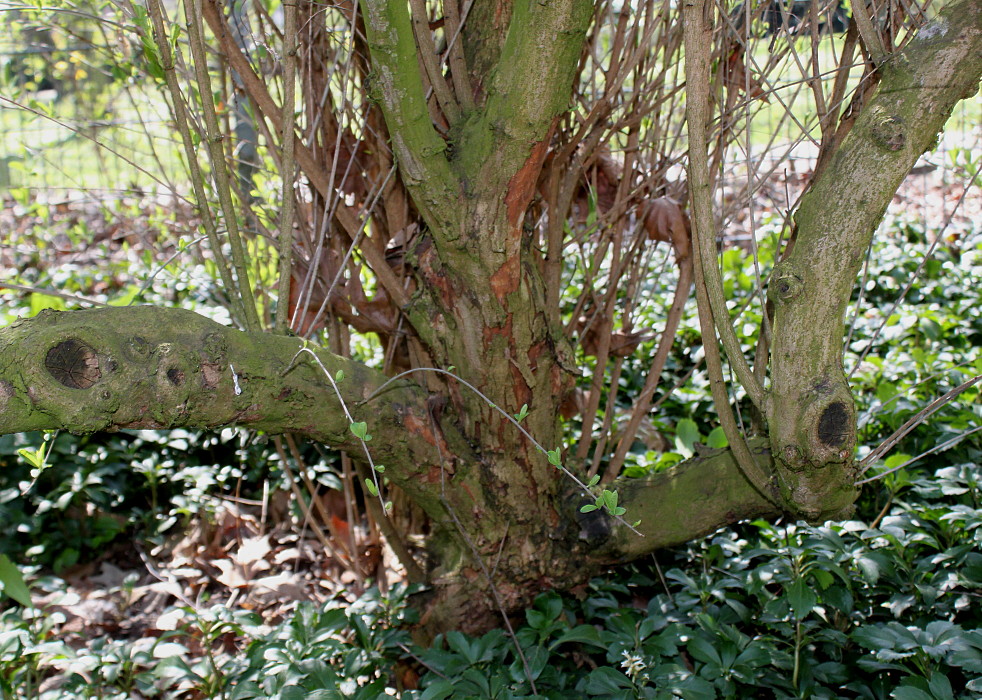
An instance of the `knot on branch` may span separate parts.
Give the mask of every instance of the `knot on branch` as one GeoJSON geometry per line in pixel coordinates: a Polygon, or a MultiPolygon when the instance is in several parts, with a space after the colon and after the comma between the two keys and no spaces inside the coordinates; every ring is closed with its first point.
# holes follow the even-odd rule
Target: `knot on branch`
{"type": "Polygon", "coordinates": [[[877,120],[874,124],[872,130],[872,135],[875,142],[882,148],[889,151],[898,151],[902,149],[906,142],[906,138],[903,128],[903,121],[899,117],[893,116],[886,116],[877,120]]]}
{"type": "Polygon", "coordinates": [[[47,352],[44,363],[47,370],[52,377],[61,384],[72,389],[89,389],[103,377],[95,350],[80,340],[74,338],[70,338],[57,344],[47,352]]]}
{"type": "Polygon", "coordinates": [[[821,415],[818,424],[818,437],[822,444],[832,449],[842,448],[848,440],[851,430],[850,415],[844,403],[836,401],[826,406],[821,415]]]}
{"type": "Polygon", "coordinates": [[[788,263],[778,263],[775,267],[771,284],[769,288],[769,295],[774,302],[788,302],[799,296],[803,289],[804,285],[802,277],[794,271],[788,263]]]}

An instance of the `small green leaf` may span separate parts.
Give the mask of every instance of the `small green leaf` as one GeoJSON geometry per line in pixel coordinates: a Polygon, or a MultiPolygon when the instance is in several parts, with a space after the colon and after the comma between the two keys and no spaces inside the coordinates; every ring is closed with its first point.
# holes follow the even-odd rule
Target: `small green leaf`
{"type": "Polygon", "coordinates": [[[728,446],[728,441],[722,428],[723,427],[716,427],[711,431],[707,437],[706,443],[708,447],[716,449],[725,448],[728,446]]]}
{"type": "Polygon", "coordinates": [[[615,516],[620,516],[627,512],[625,507],[618,506],[611,509],[611,514],[615,516]]]}
{"type": "Polygon", "coordinates": [[[368,441],[367,424],[366,422],[355,422],[350,424],[349,428],[354,435],[360,439],[368,441]]]}
{"type": "Polygon", "coordinates": [[[385,469],[386,469],[384,465],[382,464],[375,464],[374,467],[375,471],[379,473],[384,473],[385,469]]]}
{"type": "Polygon", "coordinates": [[[445,370],[448,372],[454,372],[456,368],[455,365],[451,365],[445,370]]]}
{"type": "Polygon", "coordinates": [[[43,466],[44,463],[45,453],[48,446],[47,443],[43,443],[35,450],[31,450],[27,448],[18,449],[18,454],[28,462],[32,467],[39,469],[43,466]]]}
{"type": "Polygon", "coordinates": [[[35,451],[28,448],[22,448],[18,450],[18,454],[33,467],[37,468],[41,461],[37,459],[35,451]]]}
{"type": "Polygon", "coordinates": [[[514,414],[514,416],[517,421],[522,421],[528,414],[528,404],[524,404],[518,414],[514,414]]]}
{"type": "Polygon", "coordinates": [[[605,506],[608,510],[613,511],[617,506],[618,497],[616,492],[604,489],[601,495],[605,506]]]}
{"type": "Polygon", "coordinates": [[[639,527],[642,521],[640,520],[642,519],[639,519],[634,522],[633,522],[631,526],[635,528],[639,527]]]}
{"type": "Polygon", "coordinates": [[[26,607],[33,607],[29,590],[20,571],[9,559],[6,555],[0,553],[0,588],[11,598],[26,607]]]}
{"type": "Polygon", "coordinates": [[[378,497],[378,489],[373,481],[369,478],[365,478],[364,482],[367,489],[370,494],[374,497],[378,497]]]}
{"type": "Polygon", "coordinates": [[[884,469],[893,469],[902,465],[909,461],[912,457],[910,455],[903,453],[895,453],[884,460],[884,469]]]}
{"type": "Polygon", "coordinates": [[[560,450],[557,448],[547,452],[549,463],[557,467],[561,466],[561,457],[560,450]]]}
{"type": "Polygon", "coordinates": [[[580,507],[580,512],[585,513],[592,512],[598,510],[597,506],[593,504],[587,504],[580,507]]]}
{"type": "Polygon", "coordinates": [[[591,478],[587,484],[587,487],[591,487],[599,483],[601,477],[598,473],[591,478]]]}
{"type": "Polygon", "coordinates": [[[344,371],[339,369],[336,373],[335,376],[335,381],[339,383],[342,382],[345,376],[344,371]]]}

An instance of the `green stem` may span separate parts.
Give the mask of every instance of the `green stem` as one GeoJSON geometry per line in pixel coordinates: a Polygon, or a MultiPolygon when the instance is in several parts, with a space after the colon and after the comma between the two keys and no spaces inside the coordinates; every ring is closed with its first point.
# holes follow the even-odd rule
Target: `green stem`
{"type": "Polygon", "coordinates": [[[207,198],[204,188],[204,177],[201,171],[187,118],[186,106],[177,78],[160,0],[148,0],[148,9],[153,25],[154,39],[160,55],[166,81],[173,104],[173,115],[184,147],[198,211],[212,252],[213,258],[225,288],[229,291],[232,316],[242,320],[246,319],[241,297],[231,292],[236,288],[229,266],[222,249],[210,208],[206,206],[207,198]]]}
{"type": "MultiPolygon", "coordinates": [[[[707,262],[715,257],[715,229],[711,208],[710,183],[707,150],[706,124],[709,110],[709,51],[712,35],[706,16],[707,6],[703,0],[687,0],[683,10],[686,78],[686,119],[689,137],[689,154],[688,177],[693,220],[693,248],[696,295],[711,391],[720,422],[740,469],[761,496],[773,501],[770,475],[761,468],[750,453],[737,424],[731,408],[722,370],[722,360],[714,326],[713,299],[716,295],[725,312],[721,281],[715,266],[707,262]]],[[[758,393],[755,403],[763,402],[763,392],[744,360],[726,314],[724,324],[721,317],[715,325],[720,329],[725,346],[727,335],[724,328],[729,330],[732,341],[736,343],[736,354],[728,349],[728,356],[748,394],[758,393]]]]}
{"type": "Polygon", "coordinates": [[[706,126],[710,119],[710,51],[712,44],[711,14],[714,10],[702,0],[686,0],[684,7],[684,29],[686,84],[686,123],[689,140],[688,176],[693,218],[693,245],[697,288],[703,288],[709,316],[716,328],[730,364],[750,399],[759,410],[764,410],[764,390],[745,359],[740,342],[735,333],[727,310],[721,275],[716,264],[716,227],[712,212],[711,183],[707,151],[708,137],[706,126]]]}
{"type": "Polygon", "coordinates": [[[252,331],[261,329],[255,299],[249,278],[247,262],[241,239],[236,212],[232,198],[221,133],[213,98],[203,35],[201,0],[190,0],[184,4],[190,45],[206,131],[206,140],[212,167],[214,181],[225,220],[238,285],[229,289],[230,294],[237,293],[241,299],[244,312],[246,329],[252,331]]]}

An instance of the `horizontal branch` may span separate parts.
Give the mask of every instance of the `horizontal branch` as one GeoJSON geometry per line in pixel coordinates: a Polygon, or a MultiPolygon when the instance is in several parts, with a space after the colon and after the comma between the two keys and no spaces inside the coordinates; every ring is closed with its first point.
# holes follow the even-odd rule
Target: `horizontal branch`
{"type": "Polygon", "coordinates": [[[245,332],[226,327],[188,310],[141,306],[103,308],[69,312],[44,311],[35,318],[20,320],[0,331],[0,434],[59,428],[77,433],[129,429],[216,428],[233,425],[274,434],[291,432],[358,455],[363,450],[342,407],[342,398],[355,421],[364,421],[373,439],[368,444],[375,462],[387,466],[385,474],[427,510],[439,511],[438,496],[425,487],[439,480],[438,448],[444,454],[468,454],[464,443],[436,429],[427,409],[427,393],[407,380],[390,384],[379,398],[365,402],[388,378],[365,365],[318,349],[295,337],[245,332]],[[297,354],[306,346],[315,352],[322,365],[336,379],[337,389],[308,353],[297,354]]]}
{"type": "MultiPolygon", "coordinates": [[[[614,562],[634,559],[662,548],[681,544],[741,520],[781,515],[780,509],[761,495],[742,473],[730,449],[711,450],[687,460],[672,468],[644,478],[622,478],[614,483],[620,502],[628,511],[624,517],[629,521],[642,520],[638,529],[645,537],[639,537],[624,526],[614,526],[606,540],[593,552],[593,556],[614,562]]],[[[746,442],[760,471],[770,474],[775,470],[766,438],[753,438],[746,442]]],[[[588,537],[591,530],[591,520],[613,522],[605,514],[598,514],[583,521],[588,537]]]]}

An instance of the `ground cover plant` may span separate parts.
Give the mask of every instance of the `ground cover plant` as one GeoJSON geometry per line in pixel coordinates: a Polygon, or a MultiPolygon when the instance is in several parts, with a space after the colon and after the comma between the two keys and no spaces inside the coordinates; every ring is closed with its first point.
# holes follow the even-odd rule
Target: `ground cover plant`
{"type": "MultiPolygon", "coordinates": [[[[83,683],[121,693],[339,694],[540,695],[545,693],[745,695],[749,686],[808,696],[833,691],[940,695],[972,680],[973,637],[956,604],[944,618],[898,627],[871,615],[834,635],[856,592],[890,567],[874,552],[895,537],[911,551],[902,514],[910,469],[941,453],[971,467],[978,443],[976,309],[944,300],[976,285],[977,231],[961,224],[978,158],[964,148],[950,169],[963,170],[962,190],[938,227],[907,223],[876,230],[886,206],[955,108],[979,83],[977,7],[964,2],[853,8],[846,31],[835,30],[818,2],[777,38],[758,7],[705,3],[646,5],[393,3],[328,8],[254,6],[246,16],[212,2],[189,2],[178,24],[159,3],[123,5],[112,21],[141,49],[122,57],[157,81],[183,145],[192,205],[185,220],[203,234],[183,237],[155,225],[138,243],[111,235],[109,249],[143,269],[111,264],[93,276],[41,263],[47,253],[15,241],[10,254],[27,277],[7,286],[30,304],[0,330],[0,427],[16,481],[3,502],[25,537],[4,544],[73,583],[37,579],[49,612],[11,634],[12,675],[43,694],[83,683]],[[700,605],[643,624],[664,635],[664,653],[625,644],[577,599],[598,575],[741,521],[725,563],[710,545],[701,556],[730,574],[719,582],[691,570],[626,568],[681,600],[693,582],[700,605]],[[776,105],[797,139],[762,145],[759,120],[776,105]],[[835,641],[878,650],[865,669],[831,653],[835,641]],[[109,559],[116,545],[157,580],[135,579],[109,559]],[[620,666],[590,648],[595,634],[622,652],[620,666]],[[745,571],[755,572],[720,611],[711,606],[745,571]],[[108,633],[95,648],[72,636],[79,625],[108,633]],[[854,548],[852,520],[865,514],[870,536],[854,548]],[[883,483],[889,492],[874,505],[863,501],[864,486],[883,483]],[[119,659],[113,669],[94,664],[92,649],[119,659]],[[801,175],[776,174],[787,162],[805,164],[801,175]],[[787,671],[762,681],[763,667],[787,671]]],[[[937,537],[946,591],[975,586],[963,534],[973,531],[972,512],[952,510],[968,527],[937,537]]],[[[905,615],[935,586],[924,561],[912,558],[893,568],[923,582],[886,606],[905,615]]],[[[25,604],[30,594],[10,558],[1,561],[5,592],[25,604]]],[[[16,206],[46,216],[49,202],[20,189],[16,206]]],[[[85,221],[63,231],[72,247],[87,244],[85,221]]],[[[658,596],[618,582],[645,609],[658,596]]],[[[943,474],[952,496],[975,476],[943,474]]],[[[188,195],[162,180],[171,203],[188,195]]]]}
{"type": "MultiPolygon", "coordinates": [[[[147,432],[78,440],[63,434],[50,441],[49,466],[30,490],[32,465],[16,452],[39,445],[40,436],[9,436],[3,440],[3,552],[21,561],[30,547],[29,582],[38,606],[33,612],[8,600],[2,618],[0,672],[5,693],[12,697],[380,697],[533,697],[525,668],[504,630],[473,637],[448,632],[427,648],[413,644],[405,584],[357,596],[357,586],[295,596],[281,586],[264,600],[214,566],[203,573],[167,548],[153,558],[157,575],[173,571],[177,577],[154,607],[146,589],[163,586],[133,553],[134,538],[148,550],[180,535],[193,518],[225,522],[222,548],[207,551],[208,560],[235,559],[235,540],[249,534],[249,513],[228,519],[223,496],[256,494],[264,478],[283,478],[244,467],[275,462],[261,444],[243,447],[237,436],[194,437],[147,432]],[[99,564],[74,572],[71,565],[95,560],[99,564]]],[[[970,436],[941,453],[915,462],[866,490],[854,520],[824,524],[750,522],[598,578],[569,595],[545,594],[516,619],[516,632],[539,697],[744,697],[969,698],[979,693],[982,662],[978,601],[982,592],[980,444],[970,436]]],[[[920,293],[892,310],[897,319],[886,327],[905,334],[903,345],[880,333],[887,361],[867,364],[854,375],[864,432],[875,445],[923,407],[925,402],[980,371],[977,292],[982,274],[982,249],[977,231],[967,230],[962,250],[941,249],[920,293]],[[960,290],[959,303],[940,305],[952,289],[960,290]]],[[[967,393],[909,434],[877,469],[888,469],[979,424],[978,393],[967,393]]],[[[934,236],[902,218],[893,220],[869,271],[870,289],[889,290],[906,267],[918,264],[934,236]]],[[[676,459],[708,436],[710,398],[704,383],[702,401],[675,402],[658,415],[668,439],[652,465],[676,459]]],[[[872,312],[853,332],[856,359],[880,325],[872,312]]],[[[78,275],[81,294],[91,294],[102,278],[78,275]]],[[[274,558],[284,547],[272,537],[273,546],[247,565],[274,558]]],[[[28,294],[20,296],[10,313],[31,313],[28,294]]],[[[325,555],[308,533],[305,559],[325,555]]],[[[753,273],[750,267],[729,270],[737,280],[753,273]]],[[[695,332],[695,309],[681,323],[695,332]]]]}

